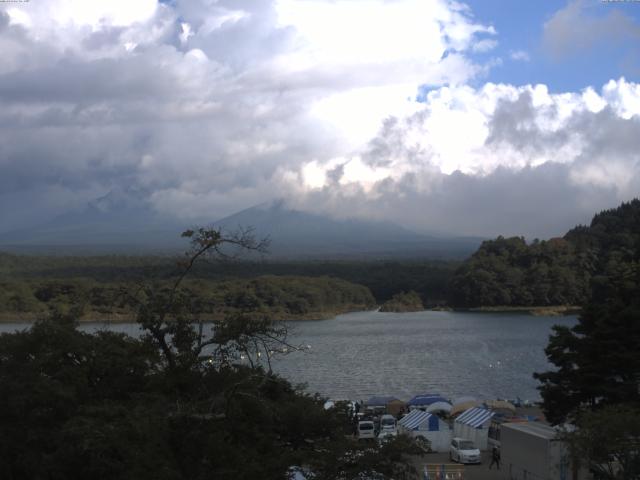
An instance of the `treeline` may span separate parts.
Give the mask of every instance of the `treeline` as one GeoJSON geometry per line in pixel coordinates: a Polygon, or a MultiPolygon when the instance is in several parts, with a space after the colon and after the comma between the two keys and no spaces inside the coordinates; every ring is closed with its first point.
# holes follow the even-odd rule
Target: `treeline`
{"type": "MultiPolygon", "coordinates": [[[[267,255],[264,261],[214,261],[197,265],[192,274],[192,278],[213,281],[247,279],[264,276],[333,277],[365,286],[371,291],[377,303],[382,304],[398,292],[417,291],[425,305],[429,306],[445,304],[448,295],[447,286],[460,262],[454,261],[425,260],[371,261],[269,261],[267,255]]],[[[177,271],[176,258],[157,256],[125,256],[121,255],[84,257],[80,256],[59,257],[51,256],[27,256],[0,253],[0,281],[11,282],[28,282],[50,280],[86,279],[93,282],[105,284],[135,283],[147,278],[168,279],[177,271]]]]}
{"type": "MultiPolygon", "coordinates": [[[[204,279],[193,279],[185,282],[184,291],[191,300],[191,313],[202,315],[206,319],[218,318],[248,311],[281,319],[309,319],[322,318],[349,311],[370,309],[375,306],[375,299],[366,287],[335,278],[325,277],[261,276],[256,278],[217,281],[204,279]]],[[[71,278],[62,280],[29,279],[0,282],[0,312],[6,320],[37,316],[53,310],[64,312],[74,308],[86,319],[130,320],[139,300],[133,294],[140,289],[137,282],[98,282],[92,279],[71,278]]],[[[154,288],[163,290],[171,288],[171,282],[167,279],[155,281],[154,288]]]]}
{"type": "Polygon", "coordinates": [[[391,299],[387,301],[381,306],[380,311],[385,312],[415,312],[424,310],[424,306],[419,295],[414,291],[410,291],[408,292],[402,292],[394,295],[391,299]]]}
{"type": "Polygon", "coordinates": [[[495,240],[483,242],[478,251],[457,270],[451,282],[450,301],[453,306],[460,307],[495,306],[520,306],[583,305],[589,300],[591,293],[591,281],[619,275],[620,271],[631,268],[634,261],[633,253],[640,244],[640,200],[636,199],[619,207],[596,214],[589,226],[579,226],[571,230],[563,237],[543,241],[535,240],[528,245],[522,237],[507,238],[499,237],[495,240]]]}

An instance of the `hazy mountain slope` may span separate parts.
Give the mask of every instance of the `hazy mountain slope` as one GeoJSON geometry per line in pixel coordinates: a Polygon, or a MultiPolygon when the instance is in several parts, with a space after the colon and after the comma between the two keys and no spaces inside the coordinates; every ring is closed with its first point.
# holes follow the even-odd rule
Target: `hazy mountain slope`
{"type": "Polygon", "coordinates": [[[271,240],[271,253],[276,256],[410,256],[426,256],[446,258],[467,256],[476,249],[481,242],[481,238],[465,237],[437,237],[421,235],[389,222],[377,222],[353,219],[343,220],[336,220],[325,216],[288,209],[281,201],[250,208],[215,222],[215,225],[231,230],[243,227],[252,226],[258,236],[269,236],[271,240]]]}
{"type": "MultiPolygon", "coordinates": [[[[271,238],[270,256],[275,258],[372,257],[402,257],[463,258],[472,253],[482,241],[477,238],[445,238],[420,235],[392,223],[360,220],[336,220],[325,216],[288,209],[282,202],[271,202],[244,210],[217,221],[212,225],[231,231],[244,227],[254,227],[257,236],[271,238]]],[[[187,228],[193,226],[191,222],[181,222],[160,216],[134,192],[113,191],[90,203],[81,211],[58,217],[45,224],[0,235],[0,248],[13,252],[66,253],[143,253],[172,252],[185,249],[188,243],[179,234],[187,228]]]]}

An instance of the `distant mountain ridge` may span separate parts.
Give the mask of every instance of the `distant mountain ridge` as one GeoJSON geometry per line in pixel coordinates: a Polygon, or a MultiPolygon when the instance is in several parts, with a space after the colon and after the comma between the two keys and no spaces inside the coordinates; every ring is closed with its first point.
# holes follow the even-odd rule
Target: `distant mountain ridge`
{"type": "Polygon", "coordinates": [[[367,257],[371,256],[388,257],[408,257],[413,256],[443,258],[461,258],[467,256],[477,248],[483,239],[472,237],[439,237],[422,235],[390,222],[383,222],[354,219],[337,220],[326,216],[287,208],[284,202],[278,201],[252,207],[215,222],[215,226],[231,231],[240,227],[253,227],[257,237],[269,236],[271,240],[270,254],[279,257],[341,257],[367,257]]]}
{"type": "MultiPolygon", "coordinates": [[[[248,208],[212,223],[216,227],[231,231],[244,227],[252,227],[258,237],[268,236],[271,240],[269,256],[275,258],[311,258],[374,257],[389,258],[396,257],[463,258],[472,253],[481,242],[481,238],[465,237],[439,237],[422,235],[392,223],[353,219],[337,220],[327,216],[290,209],[280,200],[248,208]]],[[[60,216],[43,225],[0,234],[0,250],[24,253],[62,253],[66,254],[117,253],[175,253],[188,247],[180,233],[194,224],[160,216],[137,192],[116,190],[91,202],[81,211],[60,216]]]]}

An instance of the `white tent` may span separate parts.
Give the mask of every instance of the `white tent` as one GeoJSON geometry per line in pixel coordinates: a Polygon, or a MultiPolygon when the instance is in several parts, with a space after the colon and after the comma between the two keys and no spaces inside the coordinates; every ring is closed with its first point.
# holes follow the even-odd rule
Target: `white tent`
{"type": "Polygon", "coordinates": [[[401,419],[398,424],[400,431],[414,437],[420,436],[429,440],[431,444],[431,450],[439,452],[448,452],[451,439],[451,431],[448,425],[436,416],[429,413],[418,410],[414,410],[401,419]]]}
{"type": "Polygon", "coordinates": [[[443,402],[439,401],[432,404],[427,407],[426,412],[431,413],[442,412],[448,415],[451,411],[452,406],[451,404],[447,402],[443,402]]]}
{"type": "Polygon", "coordinates": [[[488,427],[492,418],[495,413],[486,409],[474,407],[467,410],[455,419],[454,426],[454,437],[461,437],[471,440],[479,450],[487,450],[488,434],[488,427]]]}

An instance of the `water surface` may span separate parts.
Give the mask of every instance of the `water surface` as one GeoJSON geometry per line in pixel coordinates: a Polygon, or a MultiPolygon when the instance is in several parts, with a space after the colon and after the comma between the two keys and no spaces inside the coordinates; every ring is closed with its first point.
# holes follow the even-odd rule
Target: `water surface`
{"type": "MultiPolygon", "coordinates": [[[[440,312],[427,311],[415,313],[360,312],[341,315],[331,320],[288,322],[292,343],[311,347],[302,352],[295,352],[275,360],[273,368],[294,383],[307,383],[309,391],[333,398],[365,399],[374,394],[394,395],[405,400],[418,393],[435,392],[451,398],[468,394],[482,398],[538,399],[537,384],[531,373],[551,368],[543,354],[553,324],[574,325],[576,317],[537,317],[523,314],[440,312]]],[[[83,323],[80,328],[88,332],[104,328],[137,336],[140,332],[138,324],[123,324],[83,323]]],[[[0,324],[0,331],[12,331],[28,327],[25,323],[0,324]]]]}

